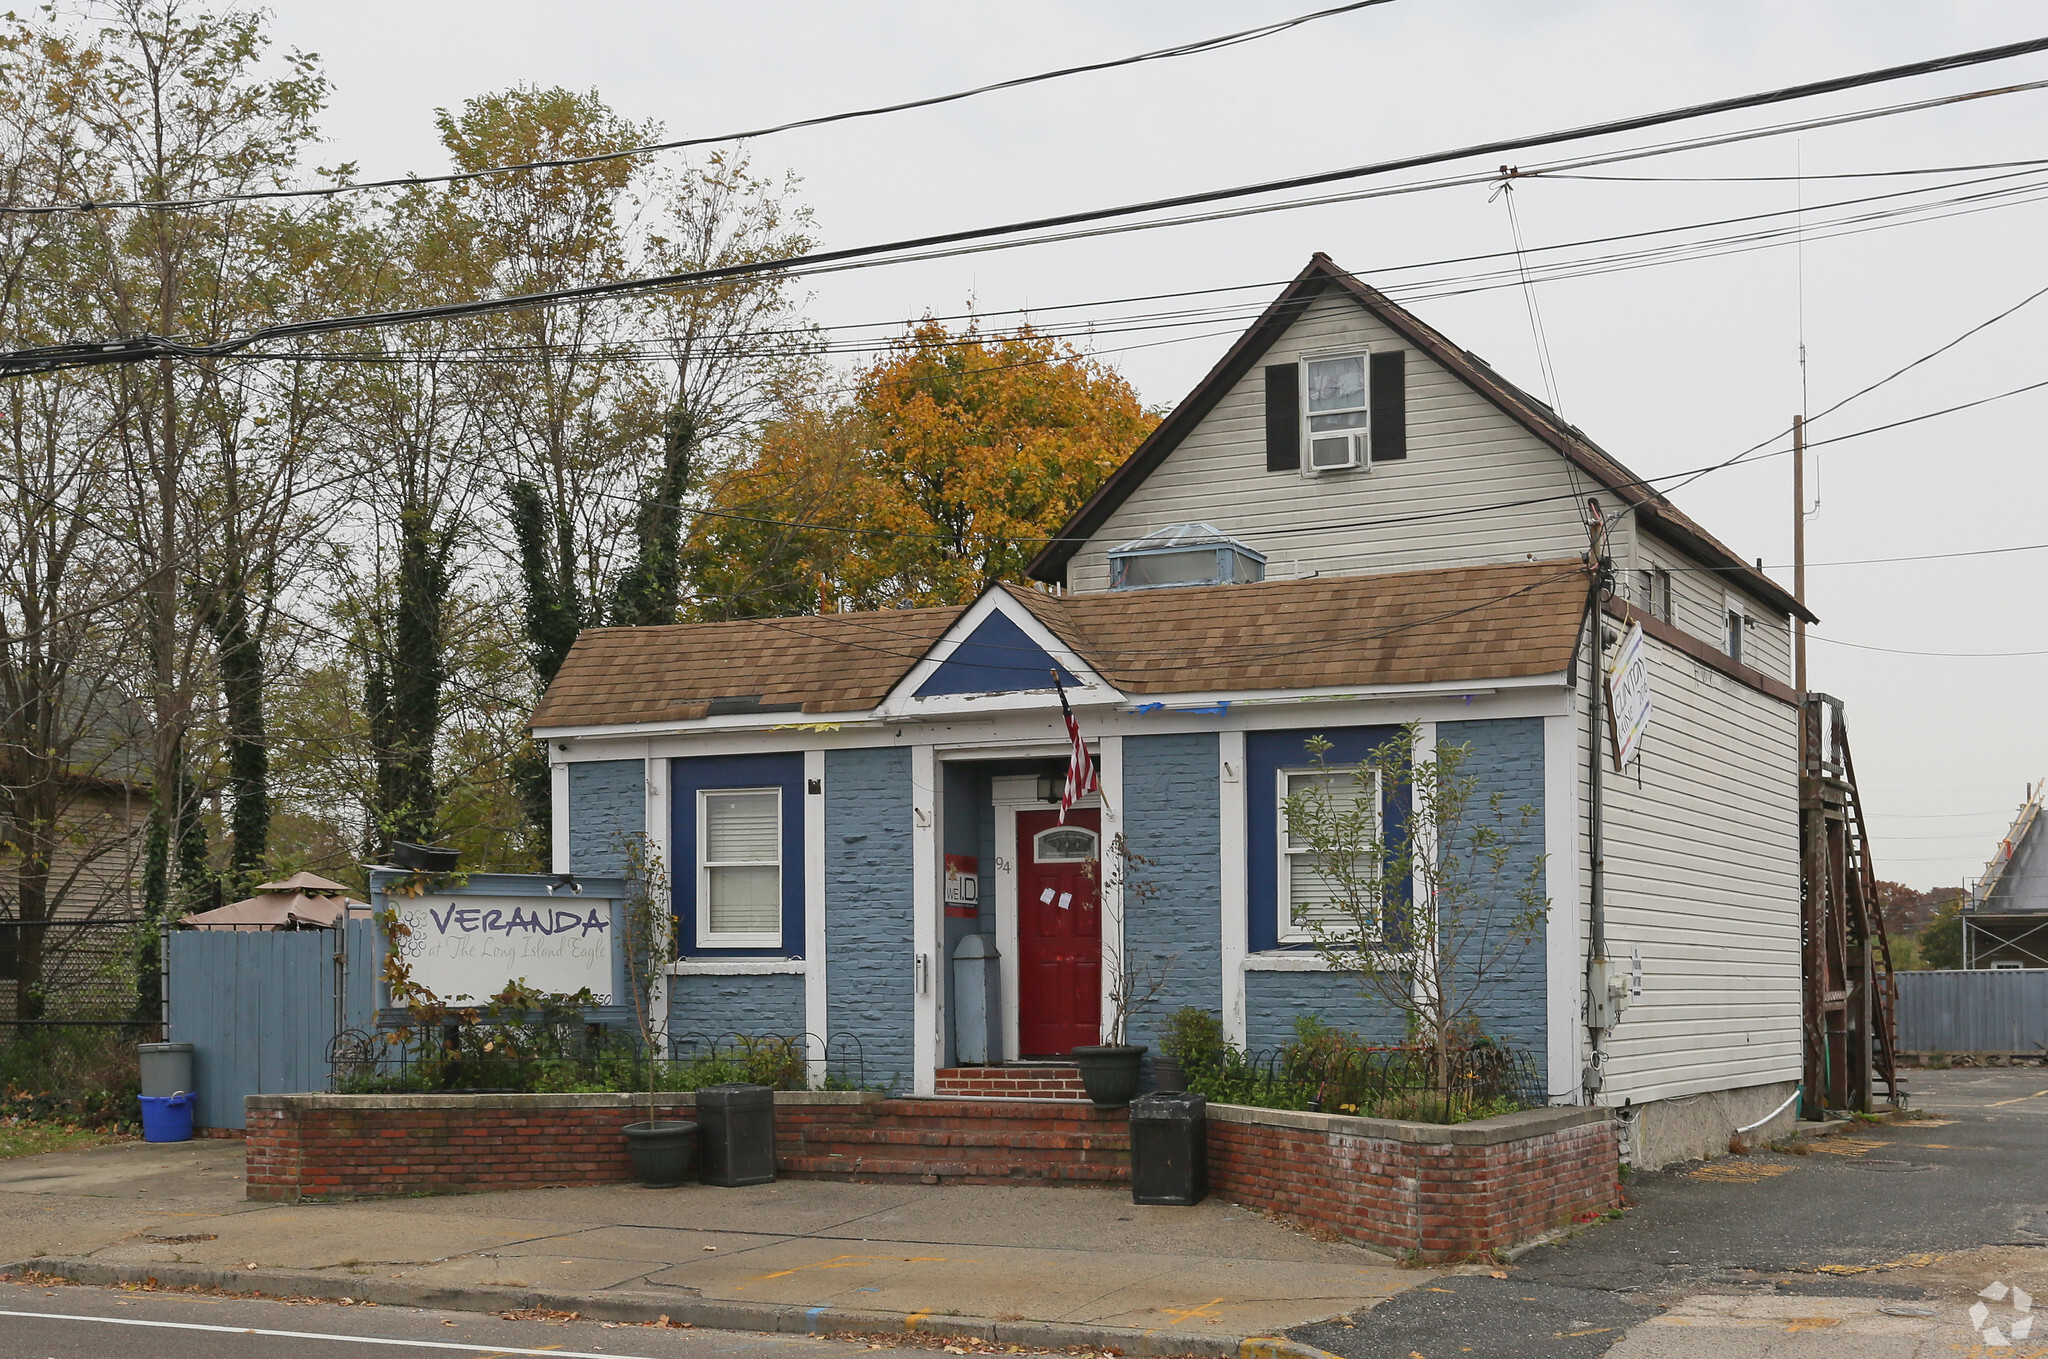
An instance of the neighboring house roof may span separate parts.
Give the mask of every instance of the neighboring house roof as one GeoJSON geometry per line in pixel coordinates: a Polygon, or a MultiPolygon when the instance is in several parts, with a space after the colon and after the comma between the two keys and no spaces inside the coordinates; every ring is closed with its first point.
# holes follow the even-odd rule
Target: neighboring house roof
{"type": "Polygon", "coordinates": [[[1026,569],[1035,580],[1063,582],[1068,561],[1103,527],[1108,518],[1327,288],[1346,292],[1378,318],[1633,509],[1647,528],[1670,540],[1774,608],[1815,622],[1819,620],[1787,591],[1744,560],[1543,403],[1381,293],[1335,265],[1320,251],[1206,376],[1090,498],[1026,569]]]}
{"type": "MultiPolygon", "coordinates": [[[[1192,694],[1484,681],[1562,673],[1569,665],[1582,625],[1589,581],[1583,561],[1569,559],[1409,572],[1059,596],[1017,586],[995,585],[1125,695],[1192,694]]],[[[966,610],[944,608],[663,627],[589,630],[581,635],[531,720],[536,729],[636,724],[756,711],[846,712],[873,709],[966,610]]]]}
{"type": "Polygon", "coordinates": [[[2032,793],[1993,859],[1987,875],[1996,874],[1987,887],[1980,887],[1980,904],[1972,909],[1982,913],[2048,913],[2048,816],[2041,815],[2042,794],[2032,793]]]}

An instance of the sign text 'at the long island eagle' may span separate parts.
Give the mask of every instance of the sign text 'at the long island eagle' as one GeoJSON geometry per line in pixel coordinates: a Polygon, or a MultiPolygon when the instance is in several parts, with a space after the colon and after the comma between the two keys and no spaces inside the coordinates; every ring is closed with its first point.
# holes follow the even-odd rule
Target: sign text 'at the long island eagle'
{"type": "Polygon", "coordinates": [[[443,1000],[482,1000],[500,992],[513,980],[539,991],[570,995],[587,987],[600,1004],[609,1004],[614,988],[611,903],[603,901],[565,903],[525,896],[428,896],[392,904],[411,933],[393,941],[409,964],[412,979],[443,1000]]]}
{"type": "Polygon", "coordinates": [[[1637,752],[1653,714],[1653,701],[1644,633],[1640,624],[1634,624],[1624,639],[1607,676],[1609,719],[1616,771],[1620,772],[1637,752]]]}

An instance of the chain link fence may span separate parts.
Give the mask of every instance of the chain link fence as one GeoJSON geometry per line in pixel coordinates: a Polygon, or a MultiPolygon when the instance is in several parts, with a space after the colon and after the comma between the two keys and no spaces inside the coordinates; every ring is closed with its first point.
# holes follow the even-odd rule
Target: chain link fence
{"type": "Polygon", "coordinates": [[[144,969],[159,965],[156,922],[134,917],[29,921],[0,917],[0,1116],[64,1119],[92,1125],[119,1125],[134,1121],[139,1083],[135,1045],[161,1038],[160,977],[143,977],[144,969]]]}

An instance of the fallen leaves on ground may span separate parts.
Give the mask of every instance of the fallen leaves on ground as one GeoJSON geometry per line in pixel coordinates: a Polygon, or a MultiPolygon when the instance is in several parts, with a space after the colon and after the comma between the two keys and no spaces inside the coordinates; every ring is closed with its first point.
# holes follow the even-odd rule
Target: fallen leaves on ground
{"type": "Polygon", "coordinates": [[[1789,1173],[1792,1167],[1781,1164],[1767,1162],[1733,1161],[1706,1164],[1684,1174],[1686,1178],[1740,1183],[1755,1183],[1765,1179],[1789,1173]]]}

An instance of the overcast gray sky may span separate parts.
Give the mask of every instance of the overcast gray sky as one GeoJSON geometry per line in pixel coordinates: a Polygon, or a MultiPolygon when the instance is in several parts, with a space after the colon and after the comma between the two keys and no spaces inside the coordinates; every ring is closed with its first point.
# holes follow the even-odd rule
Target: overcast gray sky
{"type": "MultiPolygon", "coordinates": [[[[826,245],[845,246],[1295,174],[1607,119],[2042,35],[2048,8],[2015,0],[1912,4],[1891,0],[1519,0],[1400,0],[1226,51],[1033,86],[938,108],[764,138],[751,147],[758,167],[799,173],[826,245]]],[[[1537,285],[1561,409],[1601,444],[1646,478],[1704,466],[1766,439],[1798,410],[1801,296],[1815,412],[2048,285],[2041,246],[2048,208],[2023,191],[1985,210],[1924,212],[1884,229],[1826,239],[1829,202],[1998,174],[1823,180],[1814,176],[2048,157],[2048,90],[1588,171],[1616,176],[1809,176],[1805,183],[1538,181],[1516,191],[1528,247],[1809,205],[1807,241],[1537,285]]],[[[1811,650],[1812,687],[1844,697],[1880,875],[1927,887],[1977,874],[2031,781],[2048,774],[2048,612],[2040,604],[2048,551],[1862,566],[1825,563],[2048,542],[2048,475],[2040,466],[2047,390],[1817,451],[1820,507],[1809,528],[1809,599],[1824,621],[1811,650]]],[[[623,114],[693,136],[902,99],[1200,38],[1311,10],[1315,0],[1093,4],[562,3],[274,0],[278,42],[320,53],[336,86],[322,162],[355,160],[365,176],[442,170],[432,111],[516,82],[596,90],[623,114]]],[[[1512,246],[1506,207],[1480,185],[816,278],[811,315],[825,325],[906,320],[930,309],[1036,307],[1286,279],[1317,249],[1372,282],[1402,284],[1492,265],[1417,271],[1402,267],[1512,246]]],[[[2046,380],[2047,298],[1813,427],[1819,440],[2046,380]]],[[[1111,333],[1112,317],[1145,308],[1093,306],[1068,313],[1102,321],[1096,345],[1154,405],[1176,402],[1242,328],[1237,312],[1180,327],[1111,333]]],[[[1708,476],[1675,497],[1745,557],[1790,562],[1789,460],[1779,457],[1708,476]]],[[[1593,152],[2048,78],[2048,55],[1584,145],[1593,152]]],[[[1495,287],[1414,300],[1421,315],[1540,395],[1545,387],[1523,290],[1495,287]]],[[[2048,183],[2038,171],[1869,206],[1934,203],[1959,194],[2048,183]]],[[[1187,304],[1265,301],[1252,291],[1187,304]]]]}

